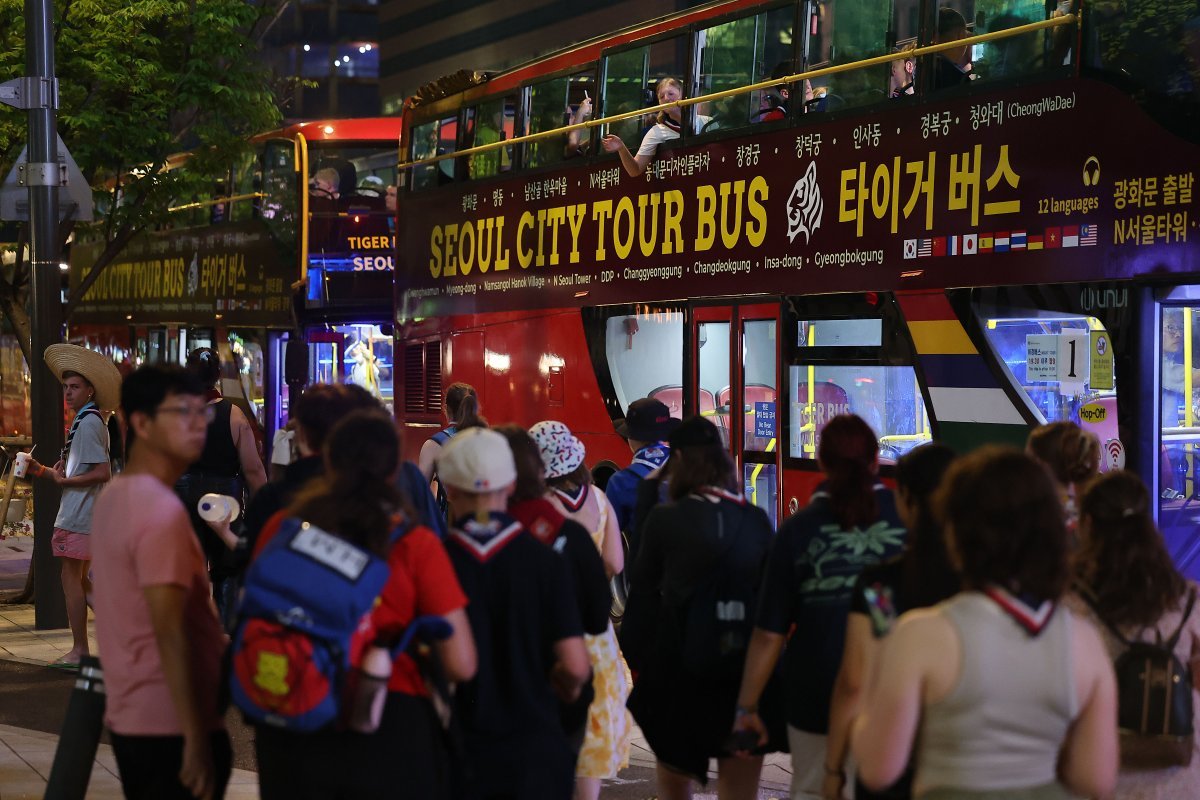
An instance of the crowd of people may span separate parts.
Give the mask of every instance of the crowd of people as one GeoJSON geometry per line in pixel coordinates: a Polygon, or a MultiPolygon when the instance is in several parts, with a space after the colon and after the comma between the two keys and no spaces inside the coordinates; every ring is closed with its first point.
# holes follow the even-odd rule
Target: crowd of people
{"type": "MultiPolygon", "coordinates": [[[[356,386],[312,385],[292,405],[299,455],[278,480],[261,485],[238,520],[193,519],[191,475],[245,496],[262,474],[239,459],[239,421],[213,393],[213,354],[190,360],[190,367],[144,366],[126,378],[119,392],[129,443],[124,471],[109,480],[86,441],[105,439],[84,408],[116,407],[102,370],[78,360],[60,372],[77,417],[65,473],[91,476],[86,539],[92,556],[97,637],[105,665],[108,725],[127,797],[222,797],[233,757],[223,720],[223,683],[233,681],[234,697],[295,696],[320,665],[316,650],[254,651],[248,630],[284,620],[255,620],[251,594],[319,592],[322,580],[264,583],[281,550],[313,558],[350,579],[376,565],[381,587],[349,627],[348,668],[324,694],[350,710],[377,680],[381,688],[370,725],[341,711],[312,730],[295,723],[283,704],[252,715],[261,795],[268,799],[382,796],[399,788],[422,798],[593,798],[628,764],[635,722],[655,754],[658,797],[690,798],[716,760],[719,798],[756,798],[764,753],[791,751],[793,798],[1171,798],[1200,796],[1200,761],[1194,755],[1192,686],[1200,657],[1197,587],[1177,572],[1154,525],[1150,495],[1134,473],[1100,473],[1095,439],[1069,422],[1034,429],[1025,450],[988,446],[961,456],[937,443],[912,449],[894,467],[894,491],[881,481],[877,436],[857,415],[835,416],[820,432],[817,456],[823,479],[809,501],[777,529],[747,497],[718,428],[701,416],[676,421],[657,399],[631,403],[620,431],[629,441],[632,462],[602,489],[593,483],[584,442],[560,421],[490,426],[472,386],[447,387],[447,427],[423,446],[419,465],[404,462],[398,427],[369,393],[356,386]],[[1162,688],[1146,677],[1162,664],[1169,685],[1161,730],[1146,730],[1162,688]],[[624,573],[629,591],[619,632],[611,621],[611,582],[624,573]],[[439,633],[410,648],[397,643],[426,619],[440,620],[439,633]],[[244,588],[239,612],[236,592],[213,592],[217,579],[244,588]],[[367,662],[381,652],[386,666],[377,676],[367,662]],[[1133,651],[1143,660],[1140,673],[1127,667],[1133,651]],[[222,672],[230,632],[232,669],[222,672]]],[[[88,560],[64,553],[64,577],[88,574],[88,560]]],[[[64,468],[35,468],[62,483],[64,468]]],[[[312,632],[293,618],[283,628],[312,632]]]]}

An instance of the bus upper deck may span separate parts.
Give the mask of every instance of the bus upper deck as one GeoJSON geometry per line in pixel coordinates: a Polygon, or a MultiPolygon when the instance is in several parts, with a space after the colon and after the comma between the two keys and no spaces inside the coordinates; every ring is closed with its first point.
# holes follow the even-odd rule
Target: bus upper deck
{"type": "Polygon", "coordinates": [[[405,368],[396,413],[417,436],[438,423],[441,386],[458,379],[473,382],[496,417],[526,423],[549,417],[566,420],[587,443],[590,461],[620,465],[629,458],[613,426],[636,397],[658,396],[678,414],[701,413],[718,421],[754,499],[778,517],[805,500],[817,477],[815,452],[824,418],[846,410],[875,426],[885,458],[934,436],[965,448],[987,441],[1022,442],[1030,426],[1058,419],[1074,419],[1097,433],[1105,450],[1104,468],[1129,463],[1154,487],[1178,557],[1191,562],[1200,543],[1190,502],[1197,484],[1195,377],[1191,369],[1196,274],[1195,144],[1174,134],[1196,107],[1190,10],[1153,23],[1114,8],[955,3],[964,30],[944,36],[936,4],[714,3],[589,42],[495,76],[468,75],[418,99],[405,113],[397,263],[397,354],[405,368]],[[615,134],[633,152],[655,120],[647,90],[668,76],[685,86],[679,136],[660,145],[645,174],[635,177],[599,144],[601,134],[615,134]],[[1154,41],[1157,76],[1129,60],[1154,41]],[[938,83],[946,59],[961,78],[955,86],[938,83]]]}

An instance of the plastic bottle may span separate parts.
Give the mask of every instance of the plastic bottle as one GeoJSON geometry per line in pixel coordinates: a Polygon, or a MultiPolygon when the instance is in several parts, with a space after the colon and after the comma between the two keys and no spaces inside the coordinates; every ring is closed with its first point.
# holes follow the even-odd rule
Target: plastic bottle
{"type": "Polygon", "coordinates": [[[368,647],[364,651],[351,702],[350,712],[346,723],[348,728],[355,732],[368,734],[376,731],[380,725],[387,694],[387,686],[392,670],[392,658],[388,648],[376,644],[368,647]]]}
{"type": "Polygon", "coordinates": [[[209,493],[202,496],[197,504],[197,512],[204,521],[217,523],[224,522],[232,522],[240,514],[240,504],[235,498],[221,494],[209,493]]]}

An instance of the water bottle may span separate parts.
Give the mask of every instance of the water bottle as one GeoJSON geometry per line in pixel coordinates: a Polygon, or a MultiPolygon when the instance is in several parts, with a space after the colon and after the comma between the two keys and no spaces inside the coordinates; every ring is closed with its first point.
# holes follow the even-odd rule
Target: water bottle
{"type": "Polygon", "coordinates": [[[346,723],[348,728],[354,732],[366,734],[374,733],[380,725],[387,694],[387,686],[392,670],[392,656],[386,647],[376,644],[365,648],[351,700],[350,712],[346,723]]]}
{"type": "Polygon", "coordinates": [[[225,495],[209,493],[202,496],[197,504],[197,511],[201,518],[208,522],[218,523],[225,522],[232,522],[240,514],[240,504],[235,498],[225,495]]]}

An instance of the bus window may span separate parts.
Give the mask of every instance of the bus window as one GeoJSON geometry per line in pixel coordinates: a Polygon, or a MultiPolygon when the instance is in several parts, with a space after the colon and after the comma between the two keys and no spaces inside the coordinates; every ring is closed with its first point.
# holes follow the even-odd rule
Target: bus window
{"type": "MultiPolygon", "coordinates": [[[[472,122],[470,146],[479,146],[512,139],[516,134],[516,113],[518,100],[515,94],[486,101],[467,111],[472,122]]],[[[468,174],[471,179],[485,178],[510,171],[513,165],[513,152],[511,146],[473,155],[468,158],[468,174]]]]}
{"type": "MultiPolygon", "coordinates": [[[[684,314],[679,310],[637,309],[633,313],[609,315],[604,323],[605,354],[610,377],[623,416],[630,403],[643,397],[654,397],[667,405],[673,417],[683,418],[683,344],[684,314]]],[[[728,342],[728,330],[724,339],[728,342]]]]}
{"type": "MultiPolygon", "coordinates": [[[[793,37],[794,12],[792,6],[784,6],[764,13],[727,22],[699,32],[697,41],[699,92],[704,95],[730,89],[769,78],[794,74],[793,37]]],[[[705,130],[736,128],[755,122],[782,119],[787,116],[791,92],[789,87],[781,85],[771,89],[717,101],[704,112],[713,118],[706,124],[705,130]]]]}
{"type": "MultiPolygon", "coordinates": [[[[1200,74],[1200,28],[1196,5],[1187,1],[1157,4],[1102,3],[1090,5],[1084,37],[1084,63],[1111,75],[1118,85],[1142,100],[1147,110],[1176,133],[1194,142],[1198,139],[1195,118],[1200,74]]],[[[1078,13],[1081,4],[1075,0],[1068,8],[1078,13]]],[[[1074,32],[1074,28],[1064,28],[1063,33],[1074,32]]],[[[1065,8],[1066,2],[1060,2],[1058,8],[1065,8]]]]}
{"type": "MultiPolygon", "coordinates": [[[[528,133],[533,134],[571,124],[579,112],[580,105],[591,98],[595,91],[591,73],[580,73],[575,75],[556,78],[530,86],[528,133]]],[[[526,151],[526,166],[535,167],[557,163],[569,155],[575,155],[588,150],[590,145],[590,132],[584,131],[572,136],[555,137],[529,142],[526,151]]]]}
{"type": "MultiPolygon", "coordinates": [[[[808,6],[805,57],[806,69],[813,69],[852,62],[884,54],[887,46],[888,21],[892,16],[891,0],[862,0],[856,3],[825,3],[814,0],[808,6]]],[[[797,92],[803,95],[804,111],[833,111],[881,101],[887,96],[888,75],[884,70],[861,69],[814,80],[797,92]]]]}
{"type": "MultiPolygon", "coordinates": [[[[228,337],[230,352],[233,358],[237,373],[237,388],[254,414],[259,426],[266,427],[264,362],[263,357],[264,332],[260,330],[229,331],[228,337]]],[[[235,397],[233,393],[223,387],[223,394],[228,397],[235,397]]]]}
{"type": "Polygon", "coordinates": [[[259,206],[259,199],[251,196],[260,190],[262,183],[261,163],[258,150],[254,149],[243,154],[234,165],[233,174],[233,195],[242,199],[231,201],[231,221],[236,222],[253,219],[259,206]]]}
{"type": "Polygon", "coordinates": [[[294,161],[294,145],[289,141],[272,141],[267,144],[264,156],[263,191],[265,196],[261,200],[261,215],[274,235],[282,241],[292,243],[295,238],[295,228],[297,196],[294,161]]]}
{"type": "Polygon", "coordinates": [[[723,444],[728,445],[730,436],[730,415],[735,407],[731,392],[730,357],[730,323],[726,321],[697,322],[698,366],[698,395],[701,415],[713,421],[720,431],[723,444]]]}
{"type": "Polygon", "coordinates": [[[1007,372],[1011,382],[1027,400],[1039,422],[1071,421],[1093,430],[1103,440],[1116,437],[1116,385],[1110,369],[1092,376],[1090,372],[1093,333],[1106,334],[1106,329],[1098,318],[1080,314],[1012,308],[1008,309],[991,309],[980,320],[986,337],[997,359],[1007,372]]]}
{"type": "MultiPolygon", "coordinates": [[[[1057,48],[1055,43],[1065,36],[1074,36],[1073,29],[1065,28],[1052,31],[1038,31],[991,41],[973,47],[970,56],[972,81],[1001,79],[1026,75],[1069,62],[1070,54],[1057,48]]],[[[970,31],[972,35],[997,32],[1046,19],[1046,3],[1041,0],[969,0],[965,4],[964,16],[975,23],[970,31]]]]}
{"type": "Polygon", "coordinates": [[[784,341],[787,370],[787,412],[788,457],[798,459],[815,459],[822,429],[832,417],[846,413],[859,415],[878,435],[881,461],[891,464],[908,450],[933,438],[926,408],[913,366],[913,352],[900,332],[901,321],[893,302],[851,296],[794,298],[788,324],[788,341],[784,341]]]}
{"type": "Polygon", "coordinates": [[[1179,566],[1192,576],[1196,575],[1197,531],[1195,520],[1195,499],[1200,482],[1200,371],[1197,366],[1200,361],[1200,307],[1162,307],[1160,338],[1160,388],[1161,440],[1157,467],[1159,482],[1159,525],[1169,549],[1179,566]]]}
{"type": "MultiPolygon", "coordinates": [[[[662,78],[675,78],[686,86],[688,37],[677,36],[640,47],[612,54],[605,58],[604,115],[611,116],[659,104],[655,92],[656,85],[662,78]]],[[[654,115],[645,115],[621,121],[606,127],[604,134],[612,133],[620,137],[632,153],[636,153],[641,144],[644,133],[655,123],[654,115]]],[[[689,118],[685,109],[684,119],[689,118]]]]}
{"type": "MultiPolygon", "coordinates": [[[[457,117],[450,117],[431,121],[414,127],[411,148],[411,157],[414,161],[455,152],[457,148],[457,117]]],[[[417,166],[413,170],[413,187],[418,190],[454,181],[454,159],[446,159],[437,163],[417,166]]]]}

